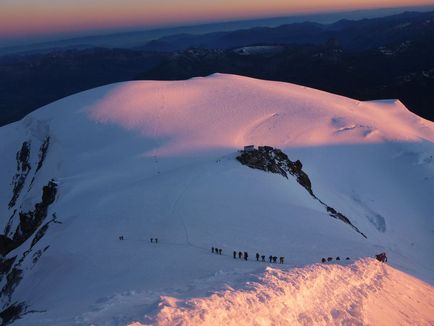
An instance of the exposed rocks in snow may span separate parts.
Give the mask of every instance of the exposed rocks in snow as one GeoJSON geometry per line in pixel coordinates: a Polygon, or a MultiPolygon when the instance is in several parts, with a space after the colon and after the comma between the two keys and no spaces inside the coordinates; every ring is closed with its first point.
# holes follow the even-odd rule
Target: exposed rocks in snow
{"type": "Polygon", "coordinates": [[[16,302],[15,303],[7,307],[7,308],[0,312],[0,326],[5,326],[10,324],[21,317],[22,315],[26,313],[27,305],[23,302],[20,303],[16,302]]]}
{"type": "Polygon", "coordinates": [[[35,235],[32,241],[31,246],[32,247],[43,237],[48,229],[49,225],[49,223],[47,223],[42,227],[41,227],[35,235]]]}
{"type": "Polygon", "coordinates": [[[314,197],[311,187],[311,183],[309,178],[306,173],[302,169],[302,163],[298,160],[294,162],[289,160],[288,156],[279,149],[275,149],[269,146],[259,146],[259,148],[248,151],[242,151],[240,155],[236,159],[242,163],[252,168],[258,169],[269,172],[280,174],[286,178],[288,178],[288,174],[295,176],[297,178],[297,182],[301,185],[314,197]]]}
{"type": "Polygon", "coordinates": [[[13,237],[14,242],[16,242],[18,246],[25,241],[33,234],[46,218],[49,206],[54,202],[57,191],[57,184],[51,179],[48,184],[43,187],[43,191],[42,198],[41,202],[35,204],[34,209],[25,213],[19,212],[20,219],[20,223],[17,228],[13,237]]]}
{"type": "Polygon", "coordinates": [[[17,285],[19,284],[23,277],[22,274],[23,270],[16,267],[15,267],[7,274],[6,279],[6,283],[2,289],[1,288],[0,295],[1,297],[5,296],[6,297],[10,300],[13,293],[17,285]]]}
{"type": "Polygon", "coordinates": [[[16,247],[14,241],[5,235],[0,234],[0,255],[3,256],[4,256],[16,247]]]}
{"type": "MultiPolygon", "coordinates": [[[[57,190],[57,184],[51,179],[42,189],[42,197],[40,201],[34,205],[33,209],[26,212],[20,211],[17,204],[19,198],[26,183],[27,178],[32,168],[30,160],[31,146],[30,141],[25,141],[16,155],[17,166],[15,175],[13,179],[13,193],[8,205],[9,209],[16,207],[4,229],[4,234],[0,234],[0,256],[5,257],[0,259],[0,282],[2,282],[2,286],[0,290],[0,297],[3,302],[2,312],[0,312],[0,325],[7,325],[26,313],[27,306],[24,302],[11,304],[12,296],[16,288],[24,277],[22,264],[40,239],[44,236],[51,222],[57,223],[55,213],[51,220],[43,225],[48,213],[49,208],[56,198],[57,190]],[[33,236],[34,235],[29,249],[28,249],[21,254],[21,258],[17,261],[17,256],[10,257],[6,257],[10,252],[18,248],[33,236]],[[13,231],[14,220],[18,214],[19,218],[15,231],[13,231]]],[[[34,181],[36,174],[42,167],[47,154],[50,141],[50,137],[46,136],[40,147],[37,165],[32,179],[29,186],[29,191],[34,181]]],[[[33,254],[32,261],[33,265],[37,262],[43,253],[47,250],[49,246],[44,247],[33,254]]]]}
{"type": "Polygon", "coordinates": [[[17,209],[14,209],[14,210],[8,221],[8,222],[5,227],[4,232],[4,234],[8,236],[11,231],[11,230],[15,215],[17,213],[17,209]]]}
{"type": "Polygon", "coordinates": [[[9,272],[16,259],[16,256],[9,258],[0,258],[0,281],[2,280],[3,276],[9,272]]]}
{"type": "Polygon", "coordinates": [[[12,197],[7,207],[11,208],[15,205],[18,198],[24,186],[25,181],[31,168],[29,161],[30,153],[30,142],[24,141],[21,148],[17,153],[16,157],[17,165],[17,172],[13,180],[13,184],[14,184],[12,197]]]}
{"type": "Polygon", "coordinates": [[[35,252],[32,257],[32,261],[33,265],[36,264],[41,257],[44,252],[50,247],[48,246],[47,245],[44,249],[40,249],[35,252]]]}
{"type": "Polygon", "coordinates": [[[46,137],[40,148],[38,166],[37,164],[36,172],[38,172],[42,166],[46,156],[48,149],[50,141],[50,137],[46,137]]]}
{"type": "Polygon", "coordinates": [[[38,162],[35,173],[31,181],[30,186],[31,187],[35,179],[36,174],[41,168],[46,157],[48,150],[50,141],[50,137],[48,136],[47,136],[44,141],[41,145],[39,151],[38,162]]]}
{"type": "Polygon", "coordinates": [[[357,227],[352,224],[348,217],[328,205],[319,199],[312,191],[312,184],[307,174],[302,170],[303,166],[301,162],[297,160],[294,162],[289,159],[288,156],[279,149],[268,146],[259,146],[258,149],[253,148],[253,149],[241,151],[241,154],[236,158],[240,163],[251,168],[257,169],[268,172],[276,173],[288,178],[288,174],[296,177],[297,182],[306,189],[313,198],[321,203],[325,207],[328,214],[334,218],[338,219],[349,225],[366,239],[366,235],[361,232],[357,227]]]}
{"type": "Polygon", "coordinates": [[[49,206],[54,202],[57,191],[57,184],[52,180],[43,188],[42,201],[36,204],[34,210],[24,213],[20,212],[20,223],[18,226],[12,239],[5,235],[0,235],[0,254],[5,257],[8,253],[17,248],[33,235],[36,232],[35,236],[32,242],[30,249],[24,252],[21,258],[13,268],[12,267],[15,261],[16,257],[0,260],[0,270],[2,271],[1,275],[6,274],[7,272],[6,282],[0,292],[0,297],[7,296],[9,301],[14,290],[22,278],[22,271],[19,267],[30,252],[32,247],[43,237],[48,228],[48,223],[56,221],[54,213],[52,220],[44,225],[41,229],[37,230],[42,223],[46,218],[49,206]]]}

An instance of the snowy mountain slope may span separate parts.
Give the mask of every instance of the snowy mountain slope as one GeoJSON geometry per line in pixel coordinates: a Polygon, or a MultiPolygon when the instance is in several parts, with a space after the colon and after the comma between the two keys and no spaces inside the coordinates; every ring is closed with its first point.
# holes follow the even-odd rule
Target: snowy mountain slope
{"type": "MultiPolygon", "coordinates": [[[[161,325],[190,324],[227,325],[246,325],[263,324],[281,325],[285,324],[320,325],[334,324],[365,325],[428,325],[434,309],[433,288],[412,277],[371,259],[359,261],[347,267],[336,265],[316,265],[286,271],[269,267],[262,276],[241,290],[229,288],[205,298],[198,298],[187,300],[163,297],[160,313],[151,321],[161,325]]],[[[130,325],[144,325],[141,323],[133,323],[130,325]]]]}
{"type": "Polygon", "coordinates": [[[2,160],[0,175],[0,208],[3,256],[1,263],[1,309],[20,304],[25,315],[15,324],[123,324],[143,320],[145,314],[154,312],[161,295],[188,298],[206,295],[229,284],[238,285],[265,271],[268,264],[253,262],[254,254],[285,256],[285,269],[318,262],[323,257],[366,257],[387,250],[391,265],[433,284],[434,258],[431,253],[434,243],[433,199],[434,191],[434,124],[412,114],[398,101],[361,102],[295,85],[218,74],[209,77],[175,82],[132,82],[109,85],[62,99],[31,114],[20,122],[0,128],[0,149],[2,160]],[[330,216],[294,178],[248,168],[237,161],[238,150],[248,144],[276,146],[293,161],[299,159],[312,184],[313,192],[330,206],[343,213],[366,235],[367,240],[346,224],[330,216]],[[248,251],[249,262],[232,258],[232,250],[248,251]],[[210,254],[211,245],[223,248],[223,256],[210,254]],[[149,242],[150,237],[159,237],[159,244],[149,242]]]}

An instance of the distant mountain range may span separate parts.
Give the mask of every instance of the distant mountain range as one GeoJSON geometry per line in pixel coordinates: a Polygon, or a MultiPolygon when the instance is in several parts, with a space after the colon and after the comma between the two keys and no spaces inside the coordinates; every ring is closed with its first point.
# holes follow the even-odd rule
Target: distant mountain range
{"type": "Polygon", "coordinates": [[[415,42],[433,40],[433,27],[432,20],[434,16],[433,12],[420,13],[414,12],[406,12],[401,14],[379,18],[358,20],[356,21],[344,19],[332,24],[322,24],[310,22],[306,22],[283,25],[275,28],[261,27],[225,32],[217,32],[200,35],[188,34],[181,34],[164,37],[147,43],[142,49],[161,51],[173,51],[186,49],[191,47],[228,49],[236,47],[260,44],[321,44],[332,38],[337,39],[344,49],[354,51],[366,50],[392,43],[403,42],[410,40],[415,42]]]}
{"type": "Polygon", "coordinates": [[[385,98],[398,98],[413,112],[430,120],[434,120],[434,46],[434,11],[421,13],[411,12],[380,18],[357,20],[341,20],[332,24],[306,23],[288,24],[273,28],[265,27],[209,33],[200,35],[190,34],[178,34],[152,40],[135,49],[91,48],[81,49],[55,50],[45,53],[22,55],[12,55],[0,57],[0,126],[15,121],[37,108],[68,95],[105,84],[135,79],[175,80],[207,75],[217,72],[238,74],[259,78],[296,83],[362,100],[385,98]]]}

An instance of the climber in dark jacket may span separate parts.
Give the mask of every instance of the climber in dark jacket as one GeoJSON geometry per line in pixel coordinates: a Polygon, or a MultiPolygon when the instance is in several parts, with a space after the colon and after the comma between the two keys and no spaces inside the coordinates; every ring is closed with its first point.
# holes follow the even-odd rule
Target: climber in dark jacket
{"type": "Polygon", "coordinates": [[[260,257],[259,253],[256,253],[256,259],[258,262],[260,257]]]}
{"type": "Polygon", "coordinates": [[[237,254],[235,250],[233,253],[233,258],[236,259],[236,256],[237,254]]]}
{"type": "Polygon", "coordinates": [[[220,255],[222,255],[222,249],[218,249],[219,256],[220,255]]]}
{"type": "Polygon", "coordinates": [[[284,263],[284,257],[280,257],[279,259],[279,263],[282,264],[284,263]]]}
{"type": "Polygon", "coordinates": [[[276,263],[277,261],[277,256],[273,256],[273,263],[276,263]]]}
{"type": "Polygon", "coordinates": [[[375,255],[375,258],[379,261],[385,263],[383,262],[387,262],[387,257],[385,252],[382,252],[382,253],[375,255]]]}
{"type": "Polygon", "coordinates": [[[263,255],[261,256],[262,262],[265,262],[265,255],[263,255]]]}
{"type": "Polygon", "coordinates": [[[238,254],[239,259],[243,258],[242,257],[242,253],[240,250],[238,254]]]}
{"type": "Polygon", "coordinates": [[[246,252],[244,252],[244,260],[246,260],[247,262],[248,257],[248,253],[246,252]]]}
{"type": "Polygon", "coordinates": [[[215,251],[214,247],[211,248],[212,253],[216,252],[215,251]]]}
{"type": "Polygon", "coordinates": [[[269,258],[269,262],[272,263],[273,256],[270,255],[269,258]]]}

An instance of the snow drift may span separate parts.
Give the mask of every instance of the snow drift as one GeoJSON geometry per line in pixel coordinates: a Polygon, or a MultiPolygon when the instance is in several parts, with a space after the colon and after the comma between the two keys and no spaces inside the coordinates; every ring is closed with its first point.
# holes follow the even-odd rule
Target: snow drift
{"type": "MultiPolygon", "coordinates": [[[[151,322],[160,325],[330,325],[431,325],[434,321],[434,291],[433,287],[391,267],[371,259],[363,259],[349,266],[331,265],[314,265],[288,270],[268,268],[258,281],[247,284],[246,289],[238,290],[231,288],[204,298],[180,300],[170,297],[163,297],[158,315],[151,322]]],[[[138,326],[143,324],[133,323],[129,326],[138,326]]]]}
{"type": "MultiPolygon", "coordinates": [[[[434,124],[411,113],[398,100],[362,102],[295,85],[219,74],[205,78],[170,82],[141,81],[113,84],[73,95],[35,111],[19,122],[0,128],[0,222],[0,284],[1,316],[18,325],[63,325],[80,324],[123,325],[134,322],[145,323],[148,314],[153,322],[194,317],[200,307],[227,297],[232,302],[220,315],[226,319],[245,298],[260,312],[265,324],[273,320],[267,307],[253,294],[261,290],[281,308],[282,318],[302,318],[284,309],[284,301],[300,305],[298,298],[311,295],[314,301],[327,291],[331,295],[324,311],[314,316],[325,323],[332,320],[350,320],[368,322],[366,308],[375,306],[362,300],[363,293],[386,309],[399,304],[409,319],[430,322],[420,307],[432,305],[432,287],[387,267],[367,260],[348,267],[313,265],[325,257],[350,257],[352,261],[386,250],[392,267],[434,284],[434,219],[434,124]],[[299,161],[312,186],[312,191],[324,203],[349,219],[353,227],[336,218],[294,178],[246,167],[236,160],[242,146],[250,144],[276,146],[293,162],[299,161]],[[389,293],[407,293],[406,283],[399,288],[393,285],[404,280],[426,295],[412,309],[404,295],[396,303],[389,293]],[[252,260],[256,253],[286,257],[282,269],[252,260]],[[330,283],[342,273],[352,281],[339,283],[340,292],[333,292],[324,280],[330,274],[330,283]],[[234,250],[248,252],[251,258],[247,261],[231,258],[234,250]],[[304,277],[321,286],[305,292],[304,277]],[[162,295],[171,305],[160,311],[156,309],[162,295]],[[243,283],[260,279],[252,289],[243,289],[243,283]],[[223,255],[211,254],[211,246],[222,248],[223,255]],[[354,294],[354,311],[350,302],[342,303],[354,294]],[[381,293],[376,275],[383,280],[381,293]],[[157,237],[159,244],[148,241],[157,237]],[[236,290],[223,291],[229,286],[236,290]]],[[[204,311],[204,318],[217,318],[212,311],[204,311]]]]}

